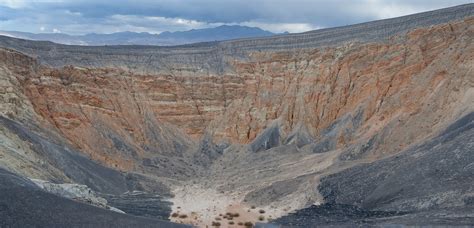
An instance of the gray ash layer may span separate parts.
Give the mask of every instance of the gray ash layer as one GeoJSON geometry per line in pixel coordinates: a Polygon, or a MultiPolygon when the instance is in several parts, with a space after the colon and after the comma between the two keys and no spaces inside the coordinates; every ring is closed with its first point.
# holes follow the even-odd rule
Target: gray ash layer
{"type": "Polygon", "coordinates": [[[165,202],[162,196],[155,194],[148,193],[144,192],[130,192],[119,195],[102,195],[108,202],[110,206],[117,208],[123,211],[128,214],[133,215],[145,217],[155,218],[163,220],[169,220],[168,218],[171,213],[171,202],[165,202]]]}

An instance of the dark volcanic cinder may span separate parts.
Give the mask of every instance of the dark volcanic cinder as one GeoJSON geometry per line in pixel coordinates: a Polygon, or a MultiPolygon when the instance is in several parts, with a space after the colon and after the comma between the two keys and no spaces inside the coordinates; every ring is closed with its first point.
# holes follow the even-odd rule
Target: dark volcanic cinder
{"type": "Polygon", "coordinates": [[[167,47],[147,46],[72,46],[18,39],[0,36],[0,226],[66,226],[74,224],[85,226],[178,227],[180,223],[204,227],[213,225],[230,226],[242,225],[297,226],[343,225],[347,226],[410,225],[474,225],[473,203],[474,99],[474,3],[397,18],[304,33],[167,47]]]}

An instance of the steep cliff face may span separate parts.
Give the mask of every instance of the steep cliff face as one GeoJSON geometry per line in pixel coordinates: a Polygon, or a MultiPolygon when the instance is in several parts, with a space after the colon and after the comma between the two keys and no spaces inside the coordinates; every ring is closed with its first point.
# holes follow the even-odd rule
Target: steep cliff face
{"type": "Polygon", "coordinates": [[[301,125],[316,139],[323,138],[331,131],[334,135],[335,144],[333,149],[342,148],[357,140],[369,140],[376,135],[384,135],[383,143],[376,151],[387,154],[398,151],[445,126],[460,115],[472,111],[472,72],[473,58],[472,33],[473,19],[463,22],[447,24],[427,29],[419,29],[408,33],[404,42],[359,45],[350,43],[343,47],[318,50],[276,53],[251,53],[252,61],[235,63],[236,72],[243,80],[245,91],[242,98],[234,99],[220,118],[211,123],[209,130],[214,132],[216,136],[242,143],[249,143],[261,132],[274,121],[278,120],[281,133],[284,138],[301,125]]]}
{"type": "MultiPolygon", "coordinates": [[[[192,143],[187,137],[174,127],[157,120],[157,113],[153,104],[153,96],[160,91],[151,91],[150,97],[146,97],[142,90],[149,86],[145,76],[142,80],[144,85],[140,85],[139,79],[124,75],[117,71],[105,69],[93,70],[67,68],[60,70],[43,69],[35,76],[27,78],[24,82],[26,93],[34,100],[33,105],[37,112],[59,129],[61,133],[71,140],[77,147],[82,148],[94,159],[102,161],[107,164],[127,170],[134,168],[132,158],[146,158],[151,152],[167,156],[180,156],[192,143]]],[[[161,101],[157,101],[155,105],[159,105],[161,101]]]]}
{"type": "MultiPolygon", "coordinates": [[[[118,69],[101,68],[89,69],[70,66],[58,69],[44,67],[27,76],[19,74],[17,78],[37,113],[47,120],[74,144],[94,159],[114,167],[126,170],[137,168],[136,162],[145,159],[153,159],[155,155],[170,156],[180,156],[207,132],[215,141],[246,144],[251,142],[268,127],[274,125],[281,136],[275,145],[283,144],[290,134],[304,129],[309,137],[326,143],[324,150],[343,148],[353,144],[369,143],[375,136],[380,138],[367,149],[356,148],[347,158],[381,157],[395,153],[441,129],[457,117],[472,110],[472,67],[473,63],[472,28],[474,20],[469,20],[416,30],[408,33],[404,42],[394,41],[387,43],[361,45],[352,43],[337,48],[317,49],[275,53],[261,52],[250,52],[250,61],[234,61],[232,65],[235,73],[209,76],[197,73],[193,76],[181,75],[177,72],[170,75],[144,75],[118,69]]],[[[308,139],[307,144],[312,143],[315,151],[322,148],[308,139]]]]}
{"type": "MultiPolygon", "coordinates": [[[[258,219],[258,213],[247,209],[253,204],[266,209],[274,217],[315,203],[358,204],[344,199],[345,190],[337,189],[333,181],[339,178],[345,182],[351,171],[341,171],[363,163],[374,162],[374,172],[358,174],[360,179],[374,175],[382,164],[397,165],[399,154],[414,153],[413,146],[423,144],[461,117],[474,112],[474,44],[474,25],[473,4],[440,12],[290,36],[251,40],[243,40],[165,48],[140,46],[78,48],[48,43],[1,38],[0,60],[0,166],[27,177],[47,180],[85,184],[98,192],[114,194],[137,190],[148,192],[160,191],[168,195],[172,190],[175,211],[198,214],[199,219],[184,221],[201,225],[209,224],[216,215],[225,212],[214,209],[241,211],[243,218],[258,219]],[[339,192],[335,201],[326,194],[332,190],[339,192]],[[368,37],[361,35],[368,29],[373,29],[368,37]],[[391,156],[392,162],[379,162],[391,156]],[[342,35],[329,43],[335,35],[342,35]]],[[[438,155],[441,151],[431,146],[425,156],[438,155]]],[[[460,138],[472,144],[470,131],[460,138]]],[[[386,210],[381,203],[366,209],[386,210]]],[[[463,158],[467,163],[474,158],[465,152],[463,158]]],[[[129,199],[110,197],[121,204],[129,199]]],[[[413,195],[417,197],[425,190],[417,188],[413,195]]],[[[417,178],[406,180],[412,184],[417,178]]],[[[460,169],[459,173],[471,172],[460,169]]]]}

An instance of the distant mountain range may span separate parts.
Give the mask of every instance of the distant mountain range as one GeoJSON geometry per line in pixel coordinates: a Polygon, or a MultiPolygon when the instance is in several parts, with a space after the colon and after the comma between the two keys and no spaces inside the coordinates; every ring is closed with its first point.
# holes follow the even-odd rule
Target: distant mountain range
{"type": "Polygon", "coordinates": [[[176,45],[200,42],[216,41],[243,38],[271,36],[276,34],[260,29],[261,28],[233,25],[224,25],[215,28],[193,29],[188,31],[170,32],[165,32],[158,34],[152,34],[145,32],[140,33],[132,32],[122,32],[107,34],[100,34],[94,33],[83,35],[70,35],[62,33],[38,33],[40,34],[12,31],[0,31],[0,35],[2,35],[31,40],[38,40],[51,41],[56,43],[74,45],[89,45],[93,46],[98,45],[168,45],[176,45]]]}

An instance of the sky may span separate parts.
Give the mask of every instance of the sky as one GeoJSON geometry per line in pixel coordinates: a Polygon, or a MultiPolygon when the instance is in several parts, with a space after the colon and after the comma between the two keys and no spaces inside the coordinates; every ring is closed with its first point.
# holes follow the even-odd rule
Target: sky
{"type": "Polygon", "coordinates": [[[287,31],[292,33],[369,21],[406,15],[441,8],[474,2],[474,0],[0,0],[0,30],[40,33],[64,33],[76,35],[91,33],[110,33],[128,31],[139,32],[160,33],[164,31],[181,31],[219,26],[225,24],[258,27],[272,32],[279,33],[287,31]]]}

